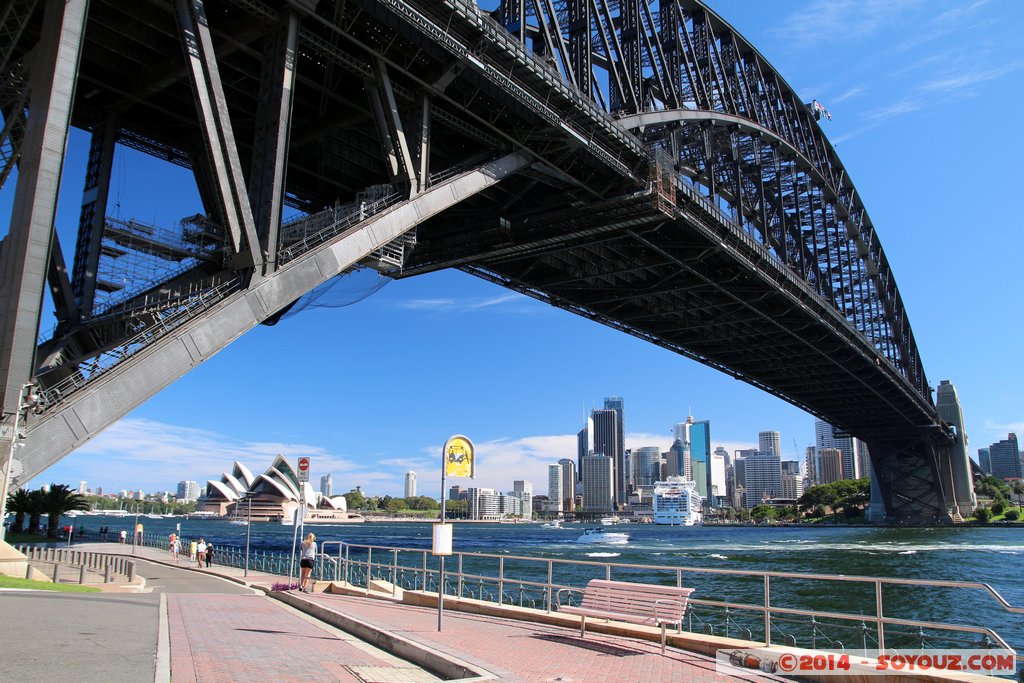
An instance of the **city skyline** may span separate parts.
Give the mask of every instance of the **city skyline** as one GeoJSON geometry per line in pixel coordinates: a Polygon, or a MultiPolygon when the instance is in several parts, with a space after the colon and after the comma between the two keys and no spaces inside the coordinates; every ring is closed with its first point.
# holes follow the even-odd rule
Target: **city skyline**
{"type": "MultiPolygon", "coordinates": [[[[670,429],[690,415],[711,421],[711,447],[756,447],[759,431],[780,431],[783,458],[802,460],[803,449],[815,441],[813,417],[741,382],[652,345],[453,270],[391,283],[369,298],[346,308],[308,310],[273,327],[253,330],[27,485],[88,480],[107,490],[160,488],[169,491],[181,479],[213,479],[234,458],[255,465],[278,453],[313,458],[313,477],[332,471],[337,489],[401,494],[404,471],[417,470],[421,492],[436,495],[440,446],[451,433],[467,433],[478,446],[480,477],[462,484],[500,489],[515,478],[544,482],[544,465],[575,456],[580,419],[609,395],[626,398],[625,447],[670,446],[670,429]],[[384,372],[401,363],[401,373],[384,372]]],[[[1015,343],[1024,333],[1014,293],[1020,290],[1012,245],[1021,221],[988,197],[1012,196],[1022,179],[1013,162],[1024,150],[1008,116],[987,116],[984,126],[949,126],[950,121],[974,121],[985,108],[1014,111],[1022,102],[1024,65],[1013,29],[1024,21],[1024,6],[1004,0],[962,6],[950,0],[927,3],[789,3],[785,7],[718,0],[709,4],[751,41],[807,102],[814,98],[828,106],[834,119],[821,123],[864,199],[897,278],[931,386],[949,378],[960,391],[970,455],[1012,433],[1024,434],[1024,374],[1015,343]],[[950,159],[959,167],[986,172],[950,173],[950,159]]],[[[167,226],[202,209],[189,172],[119,147],[108,214],[167,226]]],[[[76,130],[70,139],[57,222],[67,261],[74,246],[89,136],[76,130]]],[[[0,215],[8,215],[15,182],[9,181],[0,196],[0,215]]]]}

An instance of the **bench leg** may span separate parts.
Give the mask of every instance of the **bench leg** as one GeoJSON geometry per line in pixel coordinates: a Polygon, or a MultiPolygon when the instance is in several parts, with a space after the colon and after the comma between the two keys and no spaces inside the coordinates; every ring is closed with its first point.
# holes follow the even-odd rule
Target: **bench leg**
{"type": "Polygon", "coordinates": [[[666,646],[666,623],[662,621],[661,626],[661,652],[663,656],[665,654],[666,646]]]}
{"type": "Polygon", "coordinates": [[[581,638],[585,638],[585,633],[586,617],[585,615],[581,615],[581,627],[580,632],[581,638]]]}

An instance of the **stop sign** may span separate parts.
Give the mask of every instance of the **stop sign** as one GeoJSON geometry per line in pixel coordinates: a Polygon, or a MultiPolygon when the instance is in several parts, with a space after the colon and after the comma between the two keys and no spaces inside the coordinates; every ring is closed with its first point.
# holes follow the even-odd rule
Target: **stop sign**
{"type": "Polygon", "coordinates": [[[309,478],[310,457],[300,457],[298,460],[298,478],[299,482],[308,482],[309,478]]]}

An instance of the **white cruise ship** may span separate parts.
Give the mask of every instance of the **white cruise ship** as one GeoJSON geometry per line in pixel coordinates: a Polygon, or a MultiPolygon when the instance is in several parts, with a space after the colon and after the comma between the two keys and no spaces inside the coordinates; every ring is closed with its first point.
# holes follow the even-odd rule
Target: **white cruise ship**
{"type": "Polygon", "coordinates": [[[664,481],[655,482],[653,498],[653,520],[655,524],[689,526],[701,523],[702,518],[701,511],[703,499],[696,491],[696,483],[683,477],[671,476],[664,481]]]}

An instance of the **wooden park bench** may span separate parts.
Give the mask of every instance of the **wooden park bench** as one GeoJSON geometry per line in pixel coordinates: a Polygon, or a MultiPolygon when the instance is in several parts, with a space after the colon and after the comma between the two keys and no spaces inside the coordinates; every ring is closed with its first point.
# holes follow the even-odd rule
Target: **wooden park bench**
{"type": "Polygon", "coordinates": [[[594,579],[589,582],[585,589],[560,589],[557,594],[558,612],[581,616],[580,635],[585,638],[586,618],[591,617],[644,625],[661,626],[661,649],[664,654],[666,643],[666,627],[670,624],[680,624],[686,612],[688,598],[694,589],[650,584],[594,579]],[[562,604],[563,593],[582,593],[581,605],[562,604]]]}

